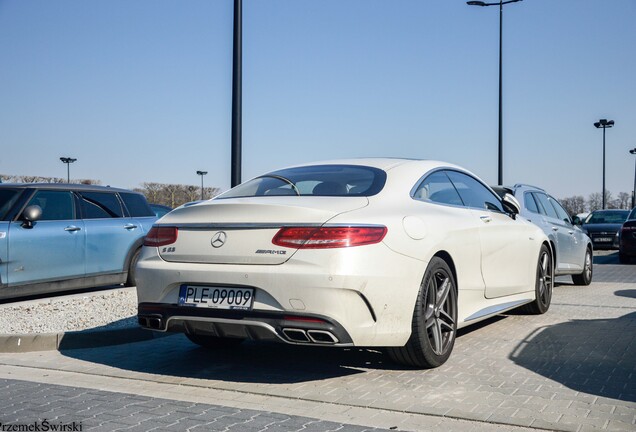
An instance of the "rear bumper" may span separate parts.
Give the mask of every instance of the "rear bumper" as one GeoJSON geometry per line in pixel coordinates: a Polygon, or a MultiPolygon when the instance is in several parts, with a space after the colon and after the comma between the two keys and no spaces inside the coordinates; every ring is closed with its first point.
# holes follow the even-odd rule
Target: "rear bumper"
{"type": "Polygon", "coordinates": [[[210,264],[192,263],[171,263],[163,261],[154,248],[144,248],[137,269],[137,288],[141,326],[157,330],[186,332],[191,331],[225,334],[256,339],[272,339],[292,343],[313,343],[312,338],[329,340],[332,336],[318,333],[325,330],[334,336],[335,344],[352,344],[356,346],[403,346],[410,336],[412,313],[426,263],[398,254],[379,243],[374,254],[364,253],[361,248],[351,248],[338,251],[297,253],[291,260],[281,265],[210,264]],[[179,306],[179,288],[184,284],[223,287],[247,287],[255,289],[252,310],[224,310],[202,307],[179,306]],[[287,322],[286,317],[318,317],[323,323],[287,322]],[[300,330],[294,333],[284,329],[300,330]]]}
{"type": "Polygon", "coordinates": [[[138,321],[143,328],[165,332],[175,332],[233,338],[280,341],[291,344],[347,346],[354,345],[351,338],[342,325],[327,316],[309,315],[287,312],[283,313],[277,312],[222,310],[173,305],[146,303],[140,303],[138,310],[138,321]]]}

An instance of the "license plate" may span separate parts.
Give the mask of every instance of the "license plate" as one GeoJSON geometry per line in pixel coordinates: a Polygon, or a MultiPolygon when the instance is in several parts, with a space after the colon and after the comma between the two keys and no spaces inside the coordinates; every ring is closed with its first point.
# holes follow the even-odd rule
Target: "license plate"
{"type": "Polygon", "coordinates": [[[595,240],[598,242],[612,242],[613,239],[610,237],[597,237],[595,240]]]}
{"type": "Polygon", "coordinates": [[[253,302],[254,290],[250,288],[217,287],[188,285],[181,285],[178,304],[184,306],[205,307],[218,309],[243,310],[251,310],[253,302]]]}

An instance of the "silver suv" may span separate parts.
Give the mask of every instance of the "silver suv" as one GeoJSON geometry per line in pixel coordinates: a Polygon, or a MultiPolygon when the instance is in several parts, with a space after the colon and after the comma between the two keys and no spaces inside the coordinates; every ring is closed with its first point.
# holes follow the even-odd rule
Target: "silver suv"
{"type": "Polygon", "coordinates": [[[521,216],[542,228],[550,240],[555,254],[555,275],[571,275],[574,285],[588,285],[592,282],[593,268],[592,258],[593,254],[593,248],[591,240],[579,227],[574,224],[572,219],[556,199],[546,193],[545,189],[525,184],[516,184],[511,187],[493,187],[495,191],[501,195],[507,192],[515,196],[521,205],[521,216]]]}

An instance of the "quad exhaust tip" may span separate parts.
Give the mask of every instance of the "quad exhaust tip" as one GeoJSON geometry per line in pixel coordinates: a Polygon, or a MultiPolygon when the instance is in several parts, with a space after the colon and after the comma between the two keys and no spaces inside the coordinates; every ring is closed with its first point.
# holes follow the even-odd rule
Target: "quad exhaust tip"
{"type": "Polygon", "coordinates": [[[330,332],[322,330],[308,330],[289,328],[283,329],[283,333],[290,341],[298,343],[305,343],[328,344],[335,344],[339,342],[337,338],[330,332]]]}
{"type": "Polygon", "coordinates": [[[161,318],[155,317],[139,316],[138,318],[138,322],[140,326],[152,329],[159,330],[163,328],[163,323],[161,318]]]}

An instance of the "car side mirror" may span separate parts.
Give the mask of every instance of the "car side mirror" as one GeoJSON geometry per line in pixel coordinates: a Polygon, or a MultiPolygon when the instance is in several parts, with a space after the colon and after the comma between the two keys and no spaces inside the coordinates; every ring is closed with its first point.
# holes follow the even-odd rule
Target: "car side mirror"
{"type": "Polygon", "coordinates": [[[572,221],[573,225],[577,225],[580,226],[582,225],[582,221],[580,217],[576,216],[573,216],[572,221]]]}
{"type": "Polygon", "coordinates": [[[30,205],[23,210],[22,217],[23,222],[22,226],[25,228],[32,228],[35,222],[41,218],[42,214],[42,208],[38,205],[30,205]]]}
{"type": "Polygon", "coordinates": [[[516,217],[521,211],[521,206],[517,199],[512,195],[508,193],[505,193],[502,200],[502,205],[505,211],[514,219],[516,219],[516,217]]]}

